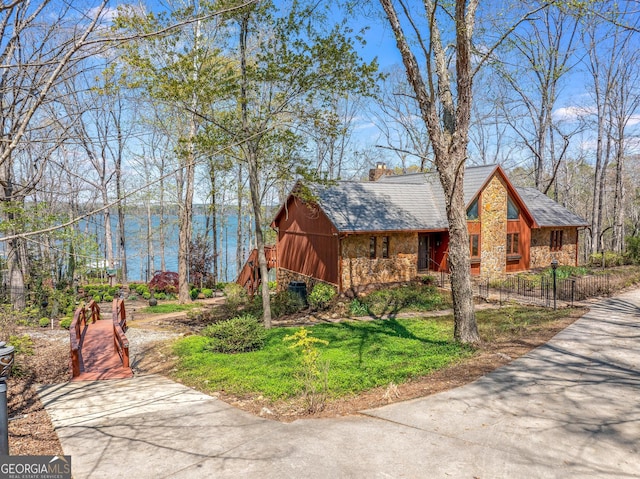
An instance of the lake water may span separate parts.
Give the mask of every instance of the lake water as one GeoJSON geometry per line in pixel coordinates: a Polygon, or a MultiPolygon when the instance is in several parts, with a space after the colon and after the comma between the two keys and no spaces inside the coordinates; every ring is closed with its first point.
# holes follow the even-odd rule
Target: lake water
{"type": "MultiPolygon", "coordinates": [[[[147,230],[146,217],[135,217],[128,214],[125,219],[126,251],[127,255],[128,281],[145,281],[157,270],[161,267],[159,234],[160,218],[157,214],[152,217],[153,258],[150,258],[147,249],[147,230]],[[150,268],[151,274],[147,275],[150,268]]],[[[218,242],[219,248],[218,265],[220,281],[234,281],[237,275],[236,261],[237,229],[238,221],[236,215],[229,214],[223,216],[222,224],[218,219],[218,242]]],[[[177,271],[178,231],[178,217],[174,215],[165,215],[165,262],[167,271],[177,271]]],[[[102,218],[96,218],[80,223],[80,229],[96,236],[100,244],[100,248],[104,253],[104,230],[102,218]]],[[[193,216],[193,226],[194,234],[204,234],[206,229],[206,215],[201,214],[193,216]]],[[[117,219],[114,215],[111,222],[114,239],[114,258],[118,258],[115,245],[117,241],[117,219]]],[[[242,218],[245,225],[249,224],[249,218],[242,218]]],[[[248,254],[248,245],[245,245],[245,258],[248,254]]],[[[208,237],[212,241],[211,232],[208,237]]]]}

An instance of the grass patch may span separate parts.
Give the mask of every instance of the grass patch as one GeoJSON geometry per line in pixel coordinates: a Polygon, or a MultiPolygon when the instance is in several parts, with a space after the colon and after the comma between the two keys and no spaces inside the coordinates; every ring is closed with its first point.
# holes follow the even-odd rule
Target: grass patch
{"type": "Polygon", "coordinates": [[[554,310],[547,308],[507,306],[499,309],[482,310],[476,312],[476,317],[480,334],[482,339],[490,342],[500,338],[508,337],[513,338],[523,335],[527,332],[532,332],[542,328],[546,324],[553,322],[574,314],[580,314],[585,311],[578,309],[569,310],[565,309],[554,310]]]}
{"type": "Polygon", "coordinates": [[[165,303],[161,304],[157,304],[156,306],[149,306],[141,309],[140,312],[143,313],[161,314],[165,314],[184,311],[188,311],[201,306],[200,304],[196,303],[185,304],[171,303],[165,303]]]}
{"type": "MultiPolygon", "coordinates": [[[[309,328],[310,334],[319,339],[328,341],[328,346],[319,346],[322,361],[329,361],[328,392],[331,397],[338,397],[356,393],[393,382],[399,384],[411,378],[425,375],[472,354],[472,349],[454,343],[452,320],[434,319],[397,319],[317,325],[309,328]]],[[[209,339],[201,336],[191,336],[177,341],[173,350],[179,358],[177,377],[187,384],[208,391],[222,390],[238,395],[251,393],[260,394],[272,400],[294,397],[300,395],[303,387],[298,378],[302,359],[283,340],[285,336],[294,334],[299,328],[278,328],[268,330],[263,350],[236,354],[215,353],[208,351],[209,339]]]]}

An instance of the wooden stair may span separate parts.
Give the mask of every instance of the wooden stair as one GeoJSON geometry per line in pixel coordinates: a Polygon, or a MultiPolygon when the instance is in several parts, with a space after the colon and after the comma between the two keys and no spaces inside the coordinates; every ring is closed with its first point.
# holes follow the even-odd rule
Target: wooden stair
{"type": "MultiPolygon", "coordinates": [[[[258,289],[261,283],[261,279],[258,258],[258,249],[253,249],[238,276],[236,283],[242,286],[247,292],[249,296],[253,296],[258,289]]],[[[264,246],[265,255],[267,262],[267,269],[269,270],[277,266],[277,259],[276,248],[274,245],[264,246]]]]}

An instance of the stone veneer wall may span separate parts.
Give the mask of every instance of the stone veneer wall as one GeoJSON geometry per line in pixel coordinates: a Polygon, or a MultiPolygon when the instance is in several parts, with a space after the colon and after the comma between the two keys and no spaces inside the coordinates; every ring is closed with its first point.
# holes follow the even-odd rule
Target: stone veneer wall
{"type": "MultiPolygon", "coordinates": [[[[300,281],[305,282],[308,295],[316,284],[322,282],[321,280],[292,271],[284,268],[278,267],[276,271],[277,291],[279,292],[287,290],[290,282],[293,281],[300,281]]],[[[338,285],[331,284],[337,289],[338,289],[338,285]]]]}
{"type": "Polygon", "coordinates": [[[506,244],[507,222],[507,203],[508,193],[505,185],[498,176],[494,175],[482,193],[480,218],[481,224],[481,236],[480,240],[481,254],[480,275],[484,277],[504,273],[506,269],[506,244]]]}
{"type": "MultiPolygon", "coordinates": [[[[369,259],[369,240],[371,235],[352,235],[342,239],[342,248],[341,267],[343,291],[355,289],[372,284],[391,283],[409,281],[413,280],[417,275],[418,243],[418,233],[396,233],[387,235],[389,239],[389,258],[378,257],[374,259],[369,259]]],[[[382,234],[376,235],[377,241],[377,255],[381,255],[382,234]]]]}
{"type": "Polygon", "coordinates": [[[576,252],[578,241],[578,233],[576,228],[539,228],[531,231],[530,267],[531,269],[548,267],[553,259],[557,259],[560,265],[565,265],[576,266],[576,252]],[[550,251],[550,235],[552,230],[563,230],[563,245],[560,251],[550,251]]]}

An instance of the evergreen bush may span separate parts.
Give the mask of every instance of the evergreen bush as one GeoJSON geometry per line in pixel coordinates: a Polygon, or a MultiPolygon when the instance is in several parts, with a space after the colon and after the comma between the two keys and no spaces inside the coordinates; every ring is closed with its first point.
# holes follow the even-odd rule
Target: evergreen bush
{"type": "Polygon", "coordinates": [[[252,315],[245,314],[234,318],[207,326],[201,334],[211,339],[206,349],[214,352],[225,353],[235,353],[253,351],[261,349],[264,344],[266,333],[264,326],[252,315]]]}
{"type": "Polygon", "coordinates": [[[329,305],[337,293],[335,288],[329,284],[320,282],[315,285],[312,290],[308,297],[308,301],[311,309],[315,310],[319,310],[326,309],[329,305]]]}

